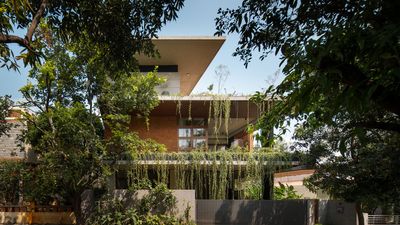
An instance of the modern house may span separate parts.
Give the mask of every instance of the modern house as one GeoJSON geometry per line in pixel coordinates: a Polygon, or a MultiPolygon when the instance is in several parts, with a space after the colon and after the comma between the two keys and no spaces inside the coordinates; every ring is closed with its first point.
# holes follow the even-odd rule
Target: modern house
{"type": "Polygon", "coordinates": [[[269,102],[253,103],[248,96],[225,96],[206,93],[194,95],[192,91],[223,44],[225,39],[221,37],[162,37],[152,40],[160,55],[159,59],[142,56],[138,56],[139,68],[142,73],[153,71],[157,67],[159,76],[166,78],[166,82],[157,88],[160,103],[150,114],[150,123],[148,127],[143,119],[137,118],[133,112],[130,126],[130,130],[137,133],[143,139],[150,138],[166,146],[168,153],[142,156],[136,160],[120,160],[119,165],[119,171],[110,179],[109,188],[114,189],[126,189],[134,178],[143,177],[164,182],[172,189],[196,189],[196,198],[243,198],[245,190],[245,183],[249,183],[250,176],[261,178],[264,186],[262,197],[268,200],[271,196],[271,189],[273,182],[271,176],[273,170],[284,162],[272,165],[271,160],[268,154],[253,152],[253,134],[248,129],[248,125],[256,122],[263,111],[268,109],[269,102]],[[231,148],[241,150],[233,153],[231,148]],[[194,151],[196,155],[189,155],[194,151]]]}
{"type": "Polygon", "coordinates": [[[137,132],[141,138],[150,138],[165,145],[170,152],[183,151],[189,151],[195,148],[201,148],[211,150],[215,150],[238,146],[251,149],[253,145],[253,135],[246,131],[247,125],[254,122],[261,113],[261,108],[255,104],[249,101],[249,97],[241,96],[217,96],[208,94],[198,95],[191,95],[192,91],[223,44],[225,39],[221,37],[161,37],[152,41],[160,54],[160,58],[138,57],[141,72],[150,72],[157,66],[159,76],[166,77],[166,82],[157,88],[160,101],[159,106],[153,110],[150,116],[150,125],[148,129],[144,121],[132,119],[131,129],[137,132]]]}

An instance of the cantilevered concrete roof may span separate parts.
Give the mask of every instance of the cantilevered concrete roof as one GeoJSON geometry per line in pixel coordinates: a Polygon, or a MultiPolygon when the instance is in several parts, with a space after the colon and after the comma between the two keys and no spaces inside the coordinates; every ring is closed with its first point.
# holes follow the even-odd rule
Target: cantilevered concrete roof
{"type": "Polygon", "coordinates": [[[151,58],[144,56],[137,56],[140,65],[177,65],[180,76],[180,95],[189,95],[223,44],[225,40],[225,37],[202,36],[180,37],[179,36],[169,37],[165,36],[153,40],[156,49],[159,51],[161,58],[151,58]]]}

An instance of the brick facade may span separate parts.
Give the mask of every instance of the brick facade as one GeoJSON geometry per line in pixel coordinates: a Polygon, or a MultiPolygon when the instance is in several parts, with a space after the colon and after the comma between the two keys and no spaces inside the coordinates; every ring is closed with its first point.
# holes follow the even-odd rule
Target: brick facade
{"type": "Polygon", "coordinates": [[[177,120],[179,119],[175,116],[152,116],[150,119],[149,129],[147,129],[146,125],[143,119],[133,119],[130,125],[130,129],[133,131],[138,132],[139,137],[143,138],[143,139],[147,138],[151,138],[159,143],[166,145],[168,151],[178,151],[178,125],[177,120]]]}

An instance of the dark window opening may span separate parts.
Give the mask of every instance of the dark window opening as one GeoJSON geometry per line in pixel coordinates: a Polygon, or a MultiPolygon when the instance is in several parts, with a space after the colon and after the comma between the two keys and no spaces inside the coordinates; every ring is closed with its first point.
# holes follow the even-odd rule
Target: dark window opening
{"type": "MultiPolygon", "coordinates": [[[[178,72],[178,65],[159,65],[157,71],[158,72],[178,72]]],[[[154,65],[142,65],[140,66],[139,67],[139,71],[142,72],[153,72],[156,66],[154,65]]]]}

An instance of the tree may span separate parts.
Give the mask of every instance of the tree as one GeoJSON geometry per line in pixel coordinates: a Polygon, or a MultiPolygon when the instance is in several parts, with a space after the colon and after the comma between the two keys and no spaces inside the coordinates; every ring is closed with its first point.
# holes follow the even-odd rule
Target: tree
{"type": "MultiPolygon", "coordinates": [[[[285,101],[278,103],[273,111],[275,115],[280,111],[282,116],[276,116],[268,119],[271,124],[283,124],[287,117],[298,119],[305,119],[304,115],[312,115],[319,118],[324,122],[330,121],[336,113],[343,110],[351,112],[367,112],[372,108],[389,113],[398,118],[400,114],[399,102],[400,96],[397,88],[399,84],[399,47],[398,39],[400,32],[398,28],[400,21],[395,13],[400,3],[396,1],[363,1],[359,2],[349,1],[340,2],[332,1],[275,1],[267,2],[263,1],[245,0],[240,8],[233,10],[219,10],[220,17],[216,19],[217,29],[217,34],[221,35],[226,32],[239,32],[241,36],[239,46],[234,54],[241,57],[247,65],[252,58],[251,50],[256,49],[262,51],[262,60],[274,49],[276,54],[281,50],[282,58],[282,63],[286,63],[283,70],[286,78],[272,93],[279,97],[284,97],[285,101]]],[[[371,128],[400,131],[398,121],[388,121],[371,118],[370,120],[358,121],[353,125],[371,128]]]]}
{"type": "MultiPolygon", "coordinates": [[[[156,57],[151,40],[165,23],[177,18],[177,12],[183,5],[183,0],[149,1],[38,1],[18,0],[12,1],[0,2],[0,38],[1,66],[10,69],[18,69],[16,60],[21,59],[32,67],[29,76],[32,82],[20,89],[26,101],[22,104],[36,113],[23,115],[29,126],[23,137],[38,157],[38,161],[33,164],[18,162],[12,165],[0,164],[4,171],[12,171],[12,173],[1,173],[2,180],[11,182],[22,181],[23,186],[19,188],[25,199],[45,203],[56,197],[73,205],[78,224],[83,223],[80,207],[80,196],[83,190],[100,184],[109,172],[109,166],[103,162],[105,158],[110,157],[109,150],[122,153],[125,149],[109,149],[129,146],[131,151],[147,145],[147,141],[140,140],[137,135],[123,133],[126,123],[128,124],[132,111],[138,116],[147,118],[150,111],[159,103],[154,87],[162,82],[155,72],[144,75],[137,72],[137,63],[134,57],[138,53],[156,57]],[[23,53],[15,58],[9,44],[15,43],[23,47],[23,53]],[[106,130],[119,138],[104,139],[106,130]],[[17,35],[21,30],[26,30],[25,38],[17,35]]],[[[155,149],[160,149],[153,141],[148,144],[155,149]]],[[[0,182],[1,187],[9,188],[7,182],[0,182]]]]}
{"type": "MultiPolygon", "coordinates": [[[[262,51],[261,60],[273,51],[277,55],[280,51],[285,79],[276,88],[270,87],[263,97],[270,97],[274,102],[272,109],[264,115],[259,124],[265,131],[275,128],[284,128],[294,119],[305,128],[317,135],[321,128],[327,127],[331,130],[336,126],[341,125],[339,136],[343,152],[361,151],[370,144],[375,145],[377,140],[385,146],[393,139],[397,140],[400,129],[400,107],[399,103],[400,67],[399,54],[400,20],[396,11],[400,6],[400,2],[393,0],[355,1],[280,1],[244,0],[241,6],[236,9],[219,10],[219,16],[216,20],[217,35],[236,32],[241,34],[239,44],[234,55],[242,57],[246,66],[252,58],[252,50],[262,51]],[[362,137],[369,133],[383,132],[380,139],[369,140],[362,137]],[[350,148],[349,141],[356,139],[360,147],[350,148]]],[[[382,171],[389,174],[394,171],[382,171]]],[[[398,146],[392,150],[399,151],[398,146]]]]}
{"type": "Polygon", "coordinates": [[[108,65],[117,67],[126,63],[134,62],[134,54],[141,52],[148,54],[154,54],[150,39],[156,37],[156,34],[165,23],[177,18],[177,11],[183,7],[183,0],[146,1],[142,0],[106,1],[95,0],[85,1],[56,1],[42,0],[38,1],[24,0],[0,1],[0,8],[0,62],[0,66],[5,66],[9,69],[18,69],[16,59],[22,58],[25,63],[35,67],[37,61],[44,56],[42,52],[43,45],[41,41],[46,40],[50,45],[52,41],[51,35],[55,35],[67,43],[72,43],[84,39],[89,42],[103,50],[101,53],[108,65]],[[23,53],[16,57],[8,45],[13,42],[23,48],[23,53]],[[24,36],[19,35],[18,31],[26,32],[24,36]]]}
{"type": "Polygon", "coordinates": [[[350,130],[346,128],[347,124],[346,121],[337,121],[336,125],[321,127],[316,130],[307,128],[299,128],[296,133],[297,139],[302,141],[296,144],[301,148],[307,147],[309,152],[305,156],[307,162],[316,165],[317,170],[307,181],[307,186],[314,191],[322,189],[329,193],[332,197],[360,203],[364,211],[371,213],[378,207],[386,208],[396,206],[398,201],[397,197],[399,181],[396,167],[400,165],[398,146],[400,142],[399,134],[391,132],[376,130],[367,130],[359,128],[350,130]],[[353,134],[357,131],[357,135],[353,134]]]}
{"type": "Polygon", "coordinates": [[[112,68],[107,68],[98,60],[99,52],[97,48],[90,48],[89,44],[77,43],[71,46],[55,39],[53,46],[46,48],[44,52],[47,57],[45,62],[32,68],[29,75],[33,81],[20,89],[26,101],[23,106],[36,110],[36,114],[24,114],[29,128],[24,135],[25,141],[31,145],[31,150],[39,156],[37,164],[27,168],[30,172],[21,177],[23,181],[27,175],[33,182],[24,182],[23,193],[26,198],[45,203],[56,196],[60,196],[63,201],[73,205],[78,224],[83,224],[80,205],[82,192],[86,189],[101,185],[104,181],[104,177],[110,174],[110,166],[103,161],[109,157],[111,152],[122,153],[127,149],[114,149],[129,146],[133,149],[132,145],[142,146],[147,143],[134,134],[127,134],[126,126],[131,118],[131,113],[135,111],[138,116],[147,117],[149,113],[158,103],[157,95],[154,88],[162,82],[155,72],[146,75],[136,72],[126,72],[127,67],[119,70],[112,68]],[[109,128],[112,136],[116,135],[125,141],[123,145],[114,138],[105,139],[105,128],[109,128]],[[77,50],[77,45],[87,50],[86,55],[77,50]]]}
{"type": "Polygon", "coordinates": [[[11,107],[13,104],[13,102],[10,98],[12,97],[5,95],[7,96],[0,96],[0,136],[5,135],[10,128],[11,128],[11,124],[6,122],[6,117],[8,117],[10,112],[11,107]]]}

